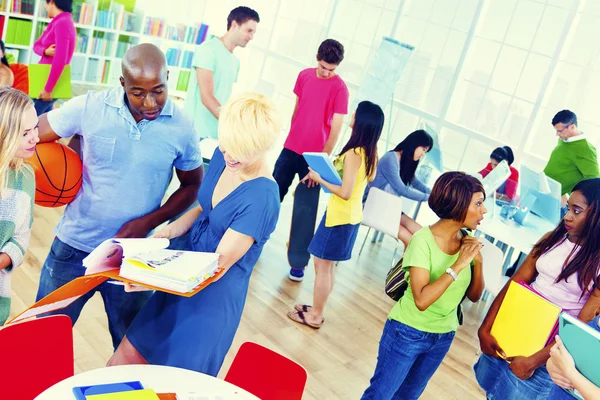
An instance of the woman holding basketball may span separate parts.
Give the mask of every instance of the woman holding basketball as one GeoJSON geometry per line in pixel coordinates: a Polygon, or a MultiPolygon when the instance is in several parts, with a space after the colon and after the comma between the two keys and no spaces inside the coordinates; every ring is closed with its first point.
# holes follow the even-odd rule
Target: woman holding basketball
{"type": "Polygon", "coordinates": [[[33,156],[38,140],[38,121],[32,100],[20,91],[7,87],[1,87],[0,92],[0,233],[0,325],[4,324],[10,314],[10,273],[14,267],[21,265],[29,243],[30,233],[33,220],[33,210],[35,186],[35,179],[33,171],[30,166],[24,165],[23,160],[33,156]]]}

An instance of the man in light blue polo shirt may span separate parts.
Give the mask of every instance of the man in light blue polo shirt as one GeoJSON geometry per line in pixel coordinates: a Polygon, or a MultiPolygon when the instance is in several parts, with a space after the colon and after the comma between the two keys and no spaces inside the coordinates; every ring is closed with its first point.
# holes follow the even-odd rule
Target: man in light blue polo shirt
{"type": "Polygon", "coordinates": [[[227,33],[220,38],[215,38],[200,44],[195,53],[193,63],[194,70],[191,75],[184,110],[193,119],[196,129],[202,138],[208,138],[217,139],[217,130],[220,108],[231,96],[233,85],[237,80],[240,64],[233,52],[236,47],[245,47],[253,37],[260,17],[256,11],[247,7],[241,6],[232,10],[227,19],[227,33]]]}
{"type": "MultiPolygon", "coordinates": [[[[168,71],[164,54],[155,45],[143,44],[129,50],[123,59],[121,87],[102,91],[93,91],[69,101],[61,108],[40,116],[39,133],[42,143],[80,134],[82,144],[83,182],[77,197],[67,206],[63,216],[55,230],[56,235],[49,254],[43,266],[37,296],[37,301],[70,281],[86,273],[81,261],[96,247],[104,241],[113,237],[128,238],[145,238],[155,227],[185,211],[196,199],[202,177],[199,138],[190,119],[168,99],[167,88],[168,71]],[[174,167],[181,185],[161,208],[161,203],[173,173],[174,167]]],[[[116,349],[133,319],[152,292],[125,292],[123,286],[105,282],[67,307],[55,313],[70,315],[74,325],[83,307],[96,290],[102,294],[114,348],[116,349]]]]}

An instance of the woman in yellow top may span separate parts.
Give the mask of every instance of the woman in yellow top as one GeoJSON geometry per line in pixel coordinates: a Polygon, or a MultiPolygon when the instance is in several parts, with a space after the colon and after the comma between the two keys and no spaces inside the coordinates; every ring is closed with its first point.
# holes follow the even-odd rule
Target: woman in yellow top
{"type": "Polygon", "coordinates": [[[334,265],[336,261],[345,261],[350,259],[362,218],[362,199],[367,183],[375,178],[377,159],[377,143],[380,137],[384,123],[384,113],[378,105],[368,101],[362,101],[358,106],[350,122],[352,133],[349,140],[334,163],[342,178],[342,186],[331,184],[323,180],[319,174],[309,168],[309,178],[329,189],[332,193],[324,216],[307,250],[313,255],[316,275],[314,290],[313,306],[297,304],[295,310],[288,313],[288,317],[297,322],[318,329],[324,321],[323,312],[327,299],[333,288],[334,282],[334,265]]]}

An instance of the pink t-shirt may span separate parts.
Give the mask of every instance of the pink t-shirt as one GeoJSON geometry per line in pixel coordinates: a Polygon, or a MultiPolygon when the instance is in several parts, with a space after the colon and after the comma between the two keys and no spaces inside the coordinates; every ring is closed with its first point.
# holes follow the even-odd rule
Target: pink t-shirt
{"type": "Polygon", "coordinates": [[[76,32],[71,13],[63,12],[52,19],[41,36],[34,44],[34,52],[41,56],[39,64],[52,64],[48,79],[44,89],[48,92],[52,92],[66,65],[70,64],[74,53],[76,42],[76,32]],[[54,57],[49,57],[44,55],[44,51],[53,44],[56,45],[54,57]]]}
{"type": "Polygon", "coordinates": [[[330,134],[333,114],[347,114],[349,93],[344,81],[337,75],[327,79],[321,79],[317,77],[316,68],[308,68],[299,73],[293,92],[298,96],[298,106],[292,122],[290,132],[283,147],[299,154],[306,152],[322,152],[330,134]]]}
{"type": "MultiPolygon", "coordinates": [[[[536,263],[536,268],[538,275],[531,286],[550,301],[563,309],[573,316],[577,317],[590,295],[589,291],[581,298],[581,290],[578,283],[578,274],[574,274],[565,280],[555,283],[562,270],[564,262],[576,245],[568,240],[564,240],[560,245],[540,256],[536,263]]],[[[590,289],[594,286],[592,281],[590,289]]]]}

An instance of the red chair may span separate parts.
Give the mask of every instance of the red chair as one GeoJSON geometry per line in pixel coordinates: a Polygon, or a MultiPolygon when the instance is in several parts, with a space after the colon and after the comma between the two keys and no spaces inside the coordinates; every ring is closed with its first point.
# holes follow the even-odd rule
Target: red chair
{"type": "Polygon", "coordinates": [[[0,353],[2,357],[0,364],[0,399],[23,400],[31,400],[48,388],[61,381],[74,375],[74,356],[72,326],[70,318],[65,315],[56,315],[8,325],[0,329],[0,353]]]}
{"type": "Polygon", "coordinates": [[[263,400],[301,400],[307,378],[307,372],[301,365],[267,348],[252,342],[244,342],[235,357],[231,366],[226,375],[225,380],[253,394],[263,400]]]}

